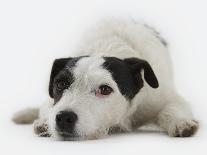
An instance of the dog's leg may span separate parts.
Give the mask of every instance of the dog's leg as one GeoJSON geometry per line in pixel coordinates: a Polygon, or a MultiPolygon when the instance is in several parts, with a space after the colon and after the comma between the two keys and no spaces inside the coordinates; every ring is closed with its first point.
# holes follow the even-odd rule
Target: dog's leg
{"type": "Polygon", "coordinates": [[[175,137],[189,137],[193,135],[194,135],[198,128],[198,123],[193,117],[190,109],[187,105],[184,99],[177,95],[171,99],[170,103],[165,106],[159,113],[157,118],[157,122],[159,126],[165,130],[168,134],[169,135],[175,137]]]}
{"type": "Polygon", "coordinates": [[[37,118],[38,120],[39,114],[39,109],[37,108],[29,108],[22,110],[18,112],[14,115],[12,119],[14,123],[15,122],[17,124],[32,124],[37,118]]]}
{"type": "Polygon", "coordinates": [[[35,134],[36,134],[41,137],[49,137],[52,135],[49,133],[47,121],[45,120],[39,119],[35,121],[33,125],[34,125],[34,130],[35,134]]]}

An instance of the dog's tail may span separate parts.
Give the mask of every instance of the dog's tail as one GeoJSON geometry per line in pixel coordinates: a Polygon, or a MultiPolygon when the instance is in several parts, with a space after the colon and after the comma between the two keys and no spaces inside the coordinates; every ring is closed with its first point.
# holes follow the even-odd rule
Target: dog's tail
{"type": "Polygon", "coordinates": [[[17,124],[32,124],[37,118],[38,120],[39,114],[39,109],[37,108],[28,108],[26,109],[25,109],[21,111],[20,111],[15,114],[14,115],[12,119],[13,122],[17,124]]]}

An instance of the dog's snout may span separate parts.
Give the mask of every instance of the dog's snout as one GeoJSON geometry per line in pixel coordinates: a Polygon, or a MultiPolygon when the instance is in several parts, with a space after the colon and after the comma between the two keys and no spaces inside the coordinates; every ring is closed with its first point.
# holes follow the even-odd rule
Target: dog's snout
{"type": "Polygon", "coordinates": [[[78,118],[77,114],[71,111],[63,111],[59,112],[56,116],[56,124],[59,129],[64,132],[72,132],[74,128],[75,124],[78,119],[78,118]]]}

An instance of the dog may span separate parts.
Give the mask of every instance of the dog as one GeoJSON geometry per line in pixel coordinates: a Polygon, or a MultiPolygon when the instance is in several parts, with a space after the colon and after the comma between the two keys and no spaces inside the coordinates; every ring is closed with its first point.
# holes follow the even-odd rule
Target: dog
{"type": "Polygon", "coordinates": [[[131,132],[143,126],[151,123],[156,125],[170,136],[175,137],[189,137],[195,134],[200,124],[194,118],[190,108],[185,100],[178,94],[174,85],[170,55],[166,41],[152,28],[144,24],[137,23],[129,20],[110,19],[102,22],[97,26],[93,28],[72,57],[56,59],[53,64],[49,84],[49,94],[52,101],[45,104],[39,109],[28,109],[21,111],[14,115],[13,120],[15,123],[22,124],[34,123],[34,130],[37,135],[52,137],[62,140],[82,140],[99,139],[111,133],[122,132],[131,132]]]}

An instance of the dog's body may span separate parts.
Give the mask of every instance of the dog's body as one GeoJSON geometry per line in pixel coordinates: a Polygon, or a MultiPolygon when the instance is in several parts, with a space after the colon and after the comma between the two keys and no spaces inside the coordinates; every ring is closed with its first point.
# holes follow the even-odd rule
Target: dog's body
{"type": "MultiPolygon", "coordinates": [[[[91,34],[76,53],[75,58],[58,59],[54,62],[50,82],[50,95],[55,101],[45,105],[40,109],[39,117],[34,124],[36,133],[43,136],[48,135],[69,139],[89,139],[98,138],[117,128],[124,131],[132,131],[143,125],[150,123],[154,123],[163,129],[171,136],[187,137],[193,135],[198,128],[198,124],[194,119],[191,112],[183,98],[178,95],[175,89],[172,72],[170,58],[166,43],[157,32],[145,25],[130,22],[114,20],[110,20],[103,23],[91,32],[91,34]],[[62,115],[58,119],[60,112],[70,111],[70,118],[66,118],[69,124],[65,122],[66,114],[62,115]],[[68,83],[59,84],[57,81],[63,77],[68,83]],[[63,88],[63,92],[58,92],[55,87],[63,88]],[[70,125],[70,129],[65,129],[66,125],[70,125]],[[58,83],[56,87],[55,83],[58,83]]],[[[34,119],[34,111],[18,113],[14,118],[15,122],[31,123],[34,119]],[[29,114],[33,112],[33,115],[29,114]]]]}

